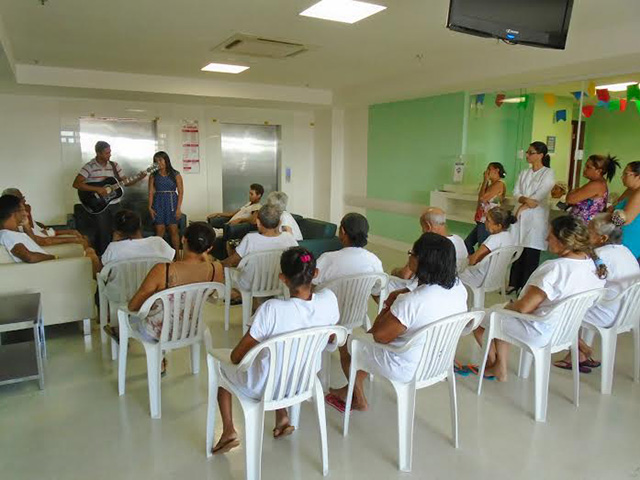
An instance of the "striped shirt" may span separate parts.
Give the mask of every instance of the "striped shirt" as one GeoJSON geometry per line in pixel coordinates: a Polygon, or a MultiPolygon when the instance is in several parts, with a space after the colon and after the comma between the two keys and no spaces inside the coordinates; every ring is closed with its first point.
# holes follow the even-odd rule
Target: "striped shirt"
{"type": "Polygon", "coordinates": [[[121,178],[124,176],[121,167],[115,162],[108,162],[104,167],[94,158],[83,166],[78,173],[85,178],[87,182],[98,182],[114,176],[114,173],[111,164],[115,165],[116,171],[121,178]]]}

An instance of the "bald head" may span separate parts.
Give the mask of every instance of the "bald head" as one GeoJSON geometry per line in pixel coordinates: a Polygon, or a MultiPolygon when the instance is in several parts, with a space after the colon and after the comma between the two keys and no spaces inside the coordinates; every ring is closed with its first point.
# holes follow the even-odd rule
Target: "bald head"
{"type": "Polygon", "coordinates": [[[431,232],[446,236],[446,216],[445,211],[437,207],[428,207],[423,213],[420,218],[420,223],[423,233],[431,232]]]}

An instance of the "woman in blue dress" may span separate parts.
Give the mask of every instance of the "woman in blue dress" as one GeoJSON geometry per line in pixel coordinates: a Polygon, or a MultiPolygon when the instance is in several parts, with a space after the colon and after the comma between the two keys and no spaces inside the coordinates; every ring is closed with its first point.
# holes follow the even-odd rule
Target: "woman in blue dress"
{"type": "Polygon", "coordinates": [[[623,184],[626,188],[625,192],[621,195],[614,207],[614,212],[613,221],[618,225],[622,226],[623,235],[622,240],[622,244],[629,248],[636,258],[640,259],[640,161],[633,161],[628,164],[623,172],[622,179],[623,184]]]}
{"type": "Polygon", "coordinates": [[[168,229],[171,239],[171,244],[178,254],[180,246],[180,240],[178,230],[178,222],[181,216],[181,207],[183,199],[183,181],[179,172],[172,167],[170,159],[167,153],[159,150],[153,157],[153,161],[160,168],[149,177],[149,210],[157,236],[163,237],[168,229]]]}

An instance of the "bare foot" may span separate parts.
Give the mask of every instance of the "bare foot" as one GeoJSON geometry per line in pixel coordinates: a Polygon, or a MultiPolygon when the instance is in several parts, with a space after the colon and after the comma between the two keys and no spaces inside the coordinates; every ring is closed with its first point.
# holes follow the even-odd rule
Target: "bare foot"
{"type": "Polygon", "coordinates": [[[485,377],[489,377],[493,376],[499,382],[507,382],[507,374],[506,370],[501,369],[498,365],[495,365],[490,368],[486,368],[484,374],[485,377]]]}
{"type": "Polygon", "coordinates": [[[225,435],[224,433],[221,437],[219,441],[212,449],[212,454],[223,454],[239,446],[240,442],[235,431],[225,435]]]}
{"type": "MultiPolygon", "coordinates": [[[[367,402],[363,392],[359,392],[357,386],[354,390],[352,402],[352,410],[363,411],[368,410],[368,402],[367,402]]],[[[348,389],[348,385],[338,389],[329,389],[330,393],[340,399],[346,403],[347,399],[348,389]]]]}
{"type": "Polygon", "coordinates": [[[276,424],[273,430],[273,437],[278,438],[288,436],[292,434],[295,430],[294,426],[290,425],[290,420],[286,409],[280,409],[276,411],[276,424]]]}

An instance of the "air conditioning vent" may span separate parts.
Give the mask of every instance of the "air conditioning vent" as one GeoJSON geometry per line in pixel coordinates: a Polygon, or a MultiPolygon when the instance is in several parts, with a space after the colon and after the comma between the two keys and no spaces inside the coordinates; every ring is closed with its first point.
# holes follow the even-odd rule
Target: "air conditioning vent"
{"type": "Polygon", "coordinates": [[[261,57],[281,59],[290,57],[307,51],[308,49],[305,45],[291,42],[274,39],[270,39],[242,34],[236,34],[231,37],[213,49],[215,53],[235,54],[256,57],[261,57]]]}

